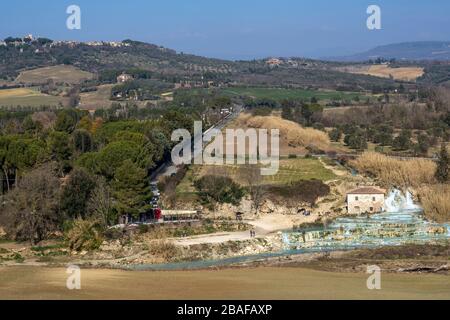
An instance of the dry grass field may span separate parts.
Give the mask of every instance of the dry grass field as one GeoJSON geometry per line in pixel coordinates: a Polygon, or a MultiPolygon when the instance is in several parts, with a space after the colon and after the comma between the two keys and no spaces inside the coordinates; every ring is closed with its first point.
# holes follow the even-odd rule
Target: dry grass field
{"type": "Polygon", "coordinates": [[[367,273],[346,273],[318,271],[300,268],[271,268],[267,267],[239,269],[185,271],[171,271],[159,272],[86,269],[81,270],[81,290],[67,290],[66,283],[68,276],[63,268],[56,269],[37,267],[0,267],[0,298],[5,299],[95,299],[170,299],[174,300],[197,299],[255,299],[259,300],[268,299],[280,300],[287,299],[450,299],[450,277],[445,275],[411,274],[396,274],[382,273],[382,290],[367,290],[367,273]]]}
{"type": "MultiPolygon", "coordinates": [[[[329,137],[325,132],[309,128],[305,128],[294,122],[283,119],[279,116],[253,116],[250,114],[241,114],[237,119],[230,124],[227,128],[234,129],[246,129],[250,128],[271,130],[274,129],[278,129],[280,134],[280,155],[285,156],[292,154],[304,154],[308,153],[307,148],[311,147],[325,151],[329,151],[331,147],[329,137]]],[[[226,144],[231,142],[225,141],[226,144]]]]}
{"type": "Polygon", "coordinates": [[[9,98],[26,97],[30,97],[42,95],[36,90],[35,90],[28,88],[15,88],[13,89],[8,89],[0,90],[0,98],[9,98]]]}
{"type": "Polygon", "coordinates": [[[48,105],[57,106],[63,99],[59,97],[48,95],[42,94],[38,91],[34,89],[30,88],[17,88],[11,89],[0,90],[0,107],[30,106],[34,107],[44,105],[48,105]]]}
{"type": "Polygon", "coordinates": [[[19,75],[16,80],[17,83],[32,84],[39,84],[46,83],[49,79],[53,79],[55,83],[62,83],[77,84],[85,80],[92,79],[94,75],[93,74],[79,69],[73,66],[67,65],[59,65],[57,66],[45,67],[32,70],[22,71],[19,75]]]}
{"type": "Polygon", "coordinates": [[[433,184],[436,182],[434,176],[436,165],[433,161],[424,159],[419,159],[401,160],[377,153],[373,152],[366,152],[356,160],[352,161],[352,165],[359,171],[368,175],[377,177],[386,187],[419,187],[425,184],[433,184]]]}
{"type": "Polygon", "coordinates": [[[79,108],[85,110],[94,110],[104,108],[109,108],[113,102],[110,99],[111,93],[111,89],[114,85],[102,85],[97,87],[98,91],[89,92],[80,94],[81,100],[79,108]]]}
{"type": "Polygon", "coordinates": [[[433,220],[439,222],[450,222],[450,185],[446,184],[443,185],[437,184],[435,185],[429,185],[419,188],[419,192],[421,203],[428,217],[433,220]]]}
{"type": "Polygon", "coordinates": [[[405,67],[393,68],[388,65],[382,64],[384,65],[374,65],[367,67],[360,68],[356,68],[350,71],[350,73],[370,75],[378,77],[386,78],[390,78],[391,76],[396,80],[410,81],[414,81],[420,77],[424,74],[424,69],[419,67],[405,67]]]}

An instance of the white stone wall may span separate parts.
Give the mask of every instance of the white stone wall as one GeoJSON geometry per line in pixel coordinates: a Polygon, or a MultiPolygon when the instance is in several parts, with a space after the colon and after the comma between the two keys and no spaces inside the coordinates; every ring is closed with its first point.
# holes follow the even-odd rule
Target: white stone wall
{"type": "Polygon", "coordinates": [[[348,213],[352,214],[371,213],[378,213],[384,211],[384,206],[385,198],[383,194],[365,194],[361,195],[353,194],[348,194],[347,197],[347,201],[348,213]]]}

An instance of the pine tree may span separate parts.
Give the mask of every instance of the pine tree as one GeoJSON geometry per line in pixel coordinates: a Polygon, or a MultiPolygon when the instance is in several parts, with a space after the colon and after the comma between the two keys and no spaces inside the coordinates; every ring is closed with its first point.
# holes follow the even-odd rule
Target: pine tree
{"type": "Polygon", "coordinates": [[[448,181],[449,177],[449,172],[450,158],[446,147],[444,143],[443,142],[438,158],[437,167],[435,175],[436,179],[441,183],[444,183],[448,181]]]}
{"type": "Polygon", "coordinates": [[[150,208],[149,203],[151,196],[148,186],[148,178],[145,170],[140,168],[130,160],[125,160],[122,165],[118,168],[114,177],[113,187],[114,189],[114,195],[116,199],[116,209],[119,215],[130,214],[137,216],[150,208]]]}

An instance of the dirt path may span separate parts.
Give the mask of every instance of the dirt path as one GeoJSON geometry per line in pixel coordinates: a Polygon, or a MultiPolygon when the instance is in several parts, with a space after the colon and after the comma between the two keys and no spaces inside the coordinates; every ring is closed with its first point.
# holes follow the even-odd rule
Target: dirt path
{"type": "MultiPolygon", "coordinates": [[[[244,221],[253,226],[256,233],[256,237],[261,238],[274,233],[285,230],[292,229],[293,226],[302,223],[315,221],[317,218],[316,214],[308,217],[283,215],[279,214],[271,214],[252,221],[244,221]]],[[[242,241],[251,239],[249,230],[242,232],[224,232],[206,235],[202,235],[185,238],[172,239],[176,244],[184,246],[203,244],[222,243],[230,241],[242,241]]]]}
{"type": "Polygon", "coordinates": [[[382,290],[368,290],[366,284],[368,275],[360,273],[345,273],[327,272],[296,268],[261,268],[190,271],[135,272],[116,270],[81,269],[81,290],[68,290],[66,286],[67,277],[66,270],[61,268],[56,269],[36,267],[0,267],[0,298],[5,299],[168,299],[180,300],[187,299],[326,299],[450,299],[450,277],[445,275],[401,274],[382,274],[381,282],[382,290]]]}
{"type": "Polygon", "coordinates": [[[347,176],[351,176],[351,174],[344,168],[337,168],[336,166],[332,166],[325,163],[321,157],[318,158],[320,162],[324,167],[325,168],[333,172],[333,174],[339,177],[347,176]]]}

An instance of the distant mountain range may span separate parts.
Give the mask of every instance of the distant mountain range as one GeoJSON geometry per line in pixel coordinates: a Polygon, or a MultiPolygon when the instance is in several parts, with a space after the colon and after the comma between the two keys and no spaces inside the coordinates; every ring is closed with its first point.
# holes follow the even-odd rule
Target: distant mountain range
{"type": "Polygon", "coordinates": [[[440,61],[450,60],[450,42],[436,41],[425,41],[421,42],[409,42],[385,45],[377,47],[368,51],[348,56],[336,57],[329,57],[324,59],[332,61],[354,62],[358,62],[370,60],[374,60],[380,58],[402,60],[442,60],[440,61]]]}

